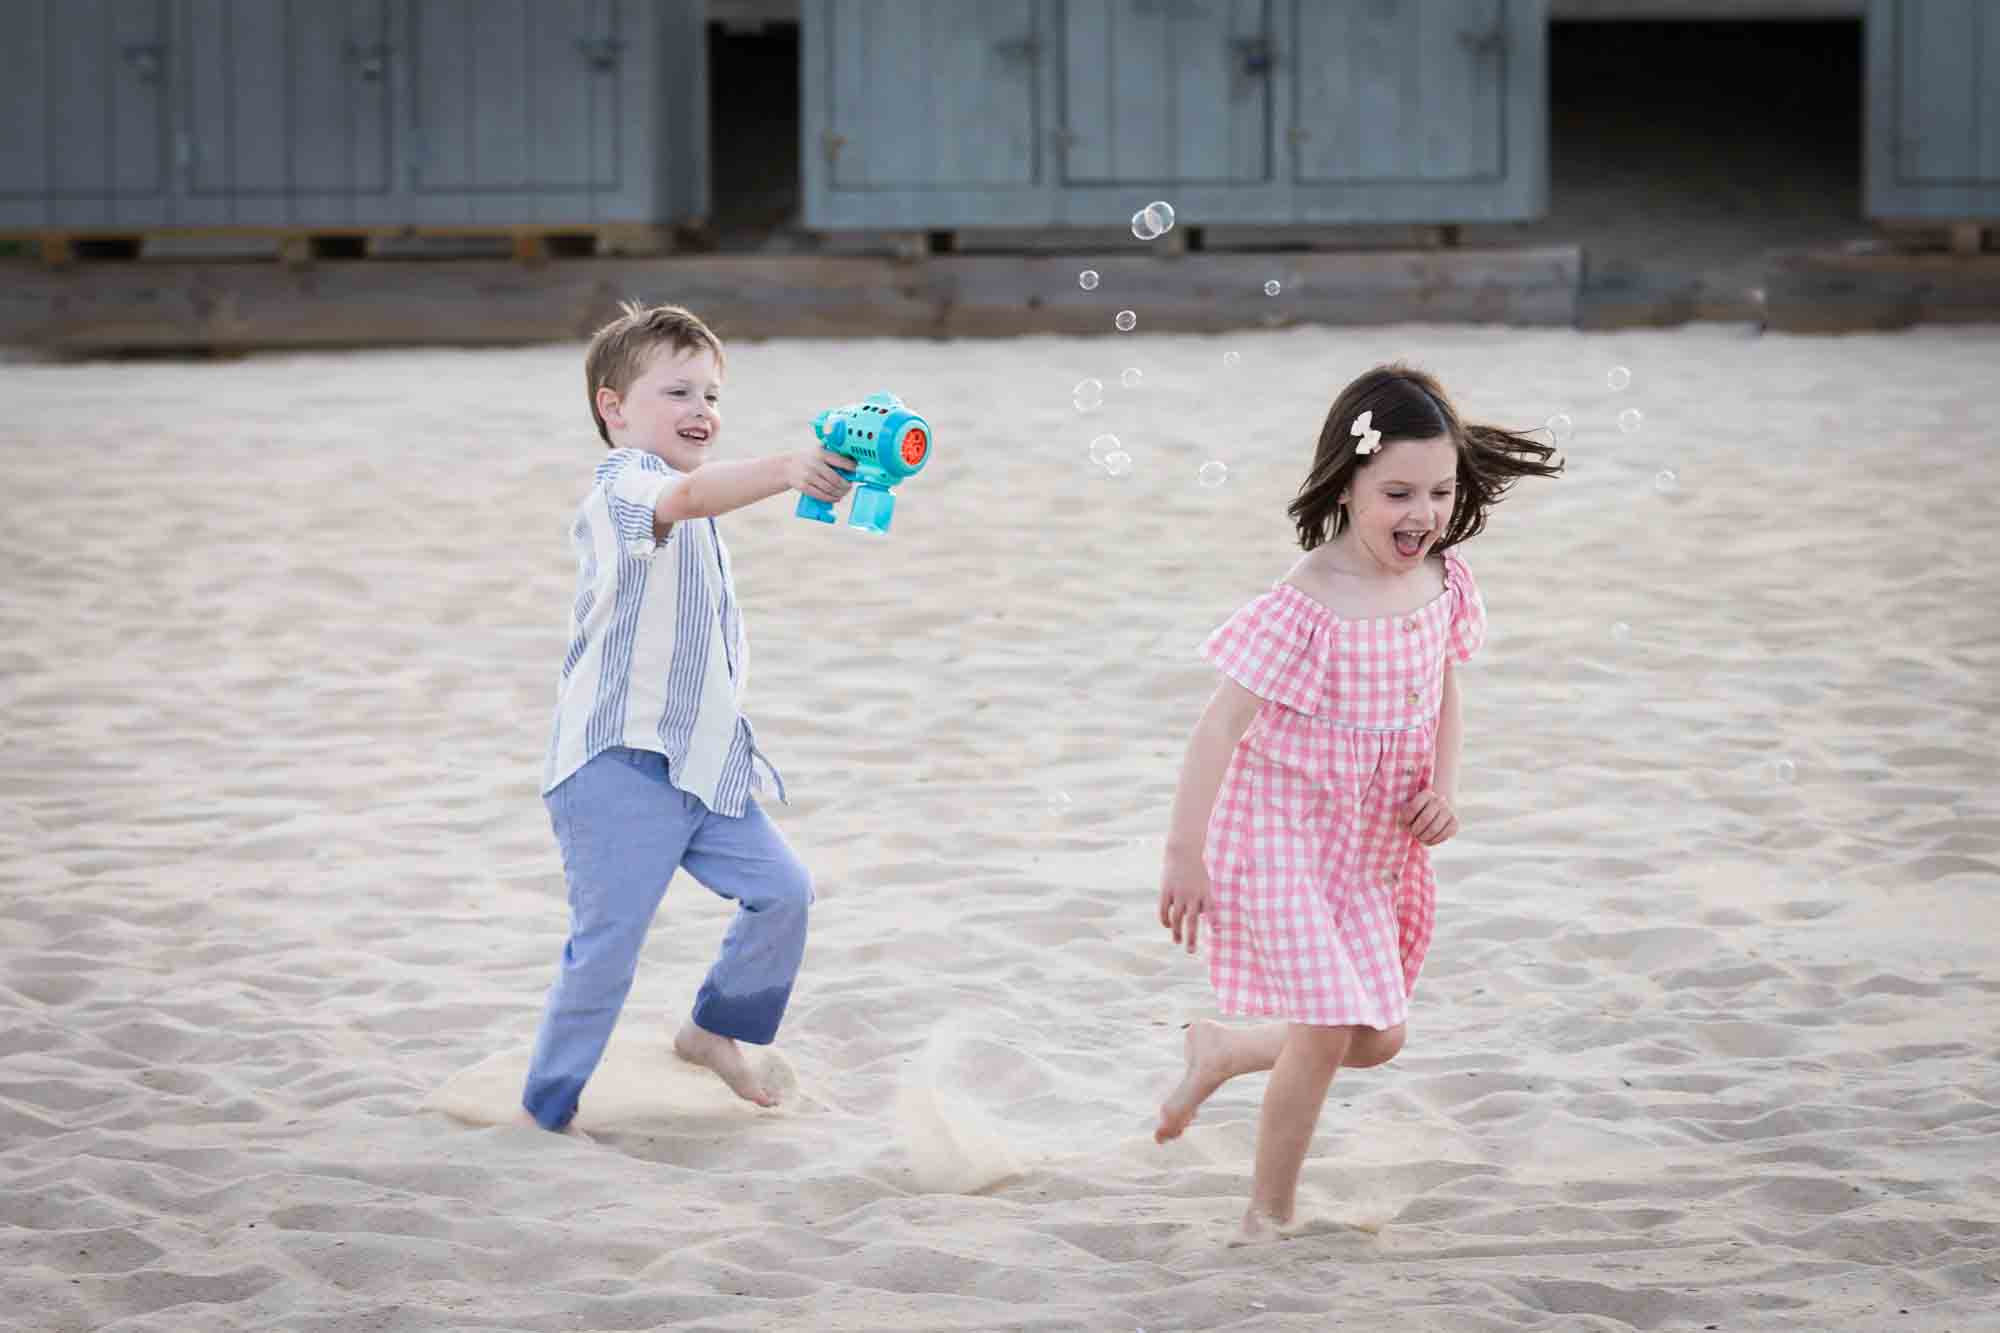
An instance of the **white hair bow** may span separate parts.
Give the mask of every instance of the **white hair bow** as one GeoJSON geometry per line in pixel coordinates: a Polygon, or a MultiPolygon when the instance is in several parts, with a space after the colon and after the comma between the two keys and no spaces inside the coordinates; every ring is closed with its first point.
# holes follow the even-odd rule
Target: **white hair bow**
{"type": "Polygon", "coordinates": [[[1372,410],[1363,412],[1355,420],[1350,433],[1361,441],[1355,447],[1355,453],[1362,455],[1370,454],[1379,450],[1381,446],[1381,431],[1371,428],[1372,410]]]}

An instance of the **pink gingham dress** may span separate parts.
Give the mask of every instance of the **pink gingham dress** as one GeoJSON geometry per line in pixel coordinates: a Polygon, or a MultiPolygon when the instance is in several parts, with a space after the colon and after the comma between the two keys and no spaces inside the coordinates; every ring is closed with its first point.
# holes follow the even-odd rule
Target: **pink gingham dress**
{"type": "Polygon", "coordinates": [[[1448,550],[1443,593],[1418,610],[1393,617],[1346,620],[1292,585],[1282,582],[1243,607],[1205,640],[1201,652],[1225,674],[1264,701],[1232,754],[1206,831],[1205,862],[1211,878],[1207,955],[1212,985],[1224,1013],[1280,1017],[1305,1024],[1389,1029],[1402,1023],[1431,938],[1436,886],[1427,850],[1402,824],[1401,809],[1432,778],[1444,663],[1468,661],[1486,636],[1485,607],[1468,568],[1448,550]]]}

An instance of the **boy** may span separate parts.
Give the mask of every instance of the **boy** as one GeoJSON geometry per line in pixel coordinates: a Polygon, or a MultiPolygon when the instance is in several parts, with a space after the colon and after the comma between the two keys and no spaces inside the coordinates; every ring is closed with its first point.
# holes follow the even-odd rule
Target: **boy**
{"type": "Polygon", "coordinates": [[[680,1057],[713,1070],[738,1096],[762,1106],[775,1104],[736,1043],[768,1044],[776,1034],[802,957],[812,878],[755,800],[767,773],[782,801],[785,792],[739,709],[746,671],[744,628],[716,516],[793,489],[833,502],[850,490],[839,456],[816,447],[737,462],[710,461],[721,430],[722,345],[714,333],[687,309],[623,304],[623,315],[596,333],[585,366],[593,418],[608,449],[570,530],[579,573],[542,790],[562,856],[570,906],[570,932],[537,1036],[522,1099],[525,1114],[544,1129],[567,1130],[629,992],[646,930],[677,867],[740,907],[674,1046],[680,1057]]]}

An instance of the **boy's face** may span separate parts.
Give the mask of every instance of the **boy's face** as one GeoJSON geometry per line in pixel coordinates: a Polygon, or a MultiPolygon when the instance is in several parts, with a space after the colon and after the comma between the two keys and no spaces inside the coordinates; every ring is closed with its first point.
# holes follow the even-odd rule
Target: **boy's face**
{"type": "Polygon", "coordinates": [[[620,395],[607,387],[597,389],[597,404],[615,444],[654,453],[680,472],[692,472],[710,458],[721,429],[720,407],[721,374],[713,353],[705,348],[680,353],[665,345],[655,351],[646,370],[620,395]]]}

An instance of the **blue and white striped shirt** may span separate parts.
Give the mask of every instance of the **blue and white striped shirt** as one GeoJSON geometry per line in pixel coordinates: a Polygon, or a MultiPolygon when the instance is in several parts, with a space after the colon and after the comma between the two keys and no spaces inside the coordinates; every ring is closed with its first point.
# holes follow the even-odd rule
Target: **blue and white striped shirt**
{"type": "Polygon", "coordinates": [[[672,783],[721,815],[740,816],[767,772],[783,801],[784,783],[759,750],[741,704],[747,678],[747,643],[726,548],[713,518],[676,522],[659,544],[653,538],[654,512],[662,491],[684,475],[650,452],[623,447],[609,452],[595,470],[593,486],[579,508],[570,533],[579,566],[568,645],[559,677],[554,725],[545,761],[543,795],[604,750],[620,746],[662,753],[672,783]]]}

